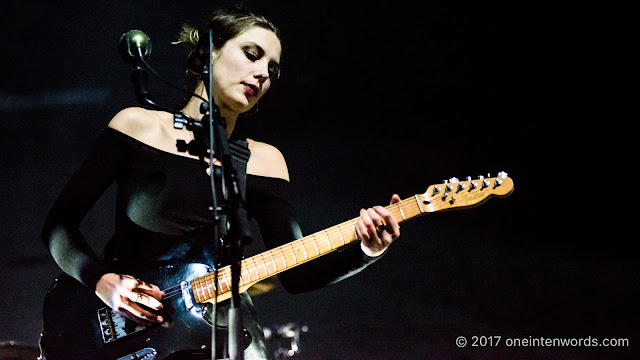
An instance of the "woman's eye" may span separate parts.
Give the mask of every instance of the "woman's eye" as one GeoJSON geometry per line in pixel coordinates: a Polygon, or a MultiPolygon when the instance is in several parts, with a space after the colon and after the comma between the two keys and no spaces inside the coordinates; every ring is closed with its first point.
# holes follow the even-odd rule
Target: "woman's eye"
{"type": "Polygon", "coordinates": [[[268,71],[270,79],[271,78],[273,78],[278,72],[278,68],[274,67],[269,67],[268,71]]]}
{"type": "Polygon", "coordinates": [[[250,50],[246,50],[244,51],[245,55],[249,60],[254,61],[258,60],[258,54],[250,50]]]}

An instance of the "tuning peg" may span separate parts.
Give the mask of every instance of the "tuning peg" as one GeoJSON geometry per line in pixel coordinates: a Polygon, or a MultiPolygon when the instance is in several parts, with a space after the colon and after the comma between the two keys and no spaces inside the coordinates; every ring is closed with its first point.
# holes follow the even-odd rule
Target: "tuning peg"
{"type": "Polygon", "coordinates": [[[465,180],[466,178],[466,181],[471,181],[472,179],[472,177],[470,176],[466,176],[465,180]]]}
{"type": "Polygon", "coordinates": [[[483,180],[484,178],[484,176],[482,175],[480,175],[476,178],[479,180],[483,180]]]}
{"type": "Polygon", "coordinates": [[[505,178],[509,175],[506,172],[502,171],[500,171],[497,175],[497,177],[501,178],[505,178]]]}
{"type": "Polygon", "coordinates": [[[449,182],[452,183],[458,183],[459,181],[459,179],[455,177],[451,177],[453,178],[449,179],[449,182]]]}

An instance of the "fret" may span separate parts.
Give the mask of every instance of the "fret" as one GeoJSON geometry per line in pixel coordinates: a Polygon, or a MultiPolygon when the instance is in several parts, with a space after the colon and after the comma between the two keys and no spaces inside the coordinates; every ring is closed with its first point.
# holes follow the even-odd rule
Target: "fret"
{"type": "Polygon", "coordinates": [[[256,275],[256,278],[259,279],[260,279],[260,277],[257,266],[256,265],[257,260],[256,260],[254,256],[253,264],[256,275]]]}
{"type": "Polygon", "coordinates": [[[352,224],[353,228],[353,232],[354,234],[355,240],[360,240],[358,236],[358,234],[356,230],[356,224],[354,221],[352,224]]]}
{"type": "Polygon", "coordinates": [[[396,203],[400,212],[401,216],[403,220],[406,220],[404,213],[400,204],[400,202],[399,202],[397,203],[396,203]]]}
{"type": "Polygon", "coordinates": [[[416,203],[417,203],[421,213],[424,213],[424,210],[423,209],[420,201],[417,194],[413,197],[415,197],[416,203]]]}
{"type": "Polygon", "coordinates": [[[291,252],[293,256],[294,265],[295,264],[297,264],[297,257],[296,259],[295,251],[293,247],[293,242],[291,243],[289,243],[290,249],[291,247],[291,252]]]}
{"type": "Polygon", "coordinates": [[[325,236],[326,236],[329,247],[329,250],[333,250],[333,247],[327,232],[328,231],[324,230],[325,236]]]}
{"type": "MultiPolygon", "coordinates": [[[[228,283],[227,278],[225,273],[221,271],[219,275],[219,277],[221,276],[224,281],[225,286],[227,287],[227,291],[231,289],[228,283]]],[[[218,278],[219,283],[220,282],[220,278],[218,278]]],[[[222,285],[223,284],[219,285],[222,286],[222,285]]]]}
{"type": "Polygon", "coordinates": [[[202,298],[200,294],[199,287],[198,283],[199,279],[195,279],[191,281],[192,292],[193,290],[197,302],[202,302],[202,298]]]}
{"type": "Polygon", "coordinates": [[[305,260],[308,260],[309,258],[308,253],[307,255],[306,247],[303,240],[300,240],[296,242],[299,243],[302,247],[305,257],[305,260]]]}
{"type": "Polygon", "coordinates": [[[315,239],[315,235],[312,235],[313,241],[313,243],[316,249],[317,255],[320,255],[320,253],[317,243],[315,239]]]}
{"type": "MultiPolygon", "coordinates": [[[[205,282],[206,288],[209,294],[209,298],[212,298],[213,296],[211,292],[211,287],[207,284],[207,280],[211,279],[210,278],[210,276],[206,276],[204,280],[205,280],[205,282]]],[[[214,288],[215,290],[215,286],[214,284],[214,288]]]]}
{"type": "Polygon", "coordinates": [[[279,247],[281,254],[283,262],[284,267],[286,268],[287,266],[284,254],[282,247],[279,247]]]}
{"type": "MultiPolygon", "coordinates": [[[[247,268],[246,274],[247,272],[248,280],[250,283],[251,281],[250,271],[247,268]]],[[[246,262],[244,261],[241,262],[241,268],[243,264],[244,266],[245,264],[245,269],[246,267],[246,262]]],[[[243,275],[245,271],[246,270],[241,270],[241,279],[243,275]]]]}
{"type": "Polygon", "coordinates": [[[202,279],[205,280],[199,284],[200,286],[201,298],[204,299],[206,298],[205,290],[204,286],[206,279],[202,279]]]}
{"type": "Polygon", "coordinates": [[[200,289],[199,293],[201,298],[204,299],[206,298],[205,292],[202,282],[199,285],[200,289]]]}
{"type": "Polygon", "coordinates": [[[269,274],[269,272],[266,267],[266,261],[264,259],[264,255],[267,253],[262,253],[264,254],[261,254],[262,261],[262,265],[264,269],[265,273],[265,277],[267,277],[269,274]]]}
{"type": "Polygon", "coordinates": [[[269,251],[269,255],[270,257],[274,268],[274,272],[277,272],[278,269],[273,256],[273,252],[271,251],[269,251]]]}
{"type": "Polygon", "coordinates": [[[345,240],[342,233],[340,226],[337,226],[338,231],[342,242],[343,247],[345,244],[345,240]]]}

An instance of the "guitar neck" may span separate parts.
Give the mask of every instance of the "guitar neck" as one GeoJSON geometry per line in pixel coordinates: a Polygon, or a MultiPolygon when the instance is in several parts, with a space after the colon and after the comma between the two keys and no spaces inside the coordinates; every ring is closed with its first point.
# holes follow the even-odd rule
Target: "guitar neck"
{"type": "MultiPolygon", "coordinates": [[[[239,281],[239,291],[244,291],[254,284],[267,278],[329,253],[358,239],[355,228],[357,217],[350,220],[246,259],[241,262],[241,275],[239,281]]],[[[495,178],[478,177],[480,179],[461,181],[453,177],[449,183],[431,185],[424,194],[418,194],[386,207],[398,223],[428,212],[465,208],[479,205],[492,196],[509,196],[513,190],[513,181],[502,172],[495,178]]],[[[225,266],[215,272],[192,280],[191,284],[195,299],[198,303],[222,301],[231,297],[231,266],[225,266]]]]}
{"type": "MultiPolygon", "coordinates": [[[[337,225],[304,237],[300,239],[248,258],[241,262],[241,274],[239,282],[239,291],[244,291],[252,285],[267,278],[329,253],[349,243],[359,240],[355,228],[357,217],[337,225]]],[[[191,284],[195,299],[199,303],[227,300],[231,295],[231,266],[224,266],[217,271],[217,282],[215,278],[215,272],[192,280],[191,284]],[[218,292],[216,299],[215,292],[216,287],[218,292]]],[[[395,219],[399,223],[429,211],[429,207],[423,203],[424,195],[416,195],[386,207],[395,219]]]]}

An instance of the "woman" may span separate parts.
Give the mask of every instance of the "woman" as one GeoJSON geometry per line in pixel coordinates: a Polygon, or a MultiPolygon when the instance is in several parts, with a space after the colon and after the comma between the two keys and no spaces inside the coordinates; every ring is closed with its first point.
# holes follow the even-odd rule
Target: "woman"
{"type": "MultiPolygon", "coordinates": [[[[127,108],[116,114],[86,160],[69,181],[50,212],[44,227],[43,238],[54,259],[64,271],[93,291],[107,305],[127,318],[145,325],[161,324],[165,319],[153,311],[162,309],[163,290],[118,270],[130,265],[151,266],[179,243],[186,233],[214,225],[209,209],[210,181],[199,158],[176,150],[177,140],[190,141],[194,136],[190,131],[174,129],[174,114],[137,108],[127,108]],[[114,180],[118,185],[115,234],[106,247],[103,261],[94,254],[78,229],[82,218],[114,180]]],[[[277,28],[264,17],[238,11],[219,11],[203,29],[185,28],[179,41],[190,48],[189,69],[195,83],[194,94],[181,112],[195,119],[201,117],[200,106],[207,93],[200,72],[208,50],[207,31],[212,28],[214,36],[212,55],[213,98],[225,120],[230,144],[251,151],[244,172],[242,162],[235,162],[246,189],[246,204],[249,216],[257,220],[267,248],[273,248],[302,237],[287,198],[289,176],[286,163],[281,153],[273,146],[253,140],[233,138],[233,130],[240,115],[249,111],[268,90],[279,73],[282,50],[277,28]]],[[[383,206],[361,210],[356,229],[361,243],[307,263],[279,275],[280,281],[289,292],[298,293],[316,289],[352,275],[380,257],[399,235],[399,225],[383,206]]],[[[243,296],[244,322],[253,339],[246,353],[246,358],[266,358],[264,340],[247,294],[243,296]]],[[[399,201],[399,196],[393,195],[391,203],[399,201]]]]}

